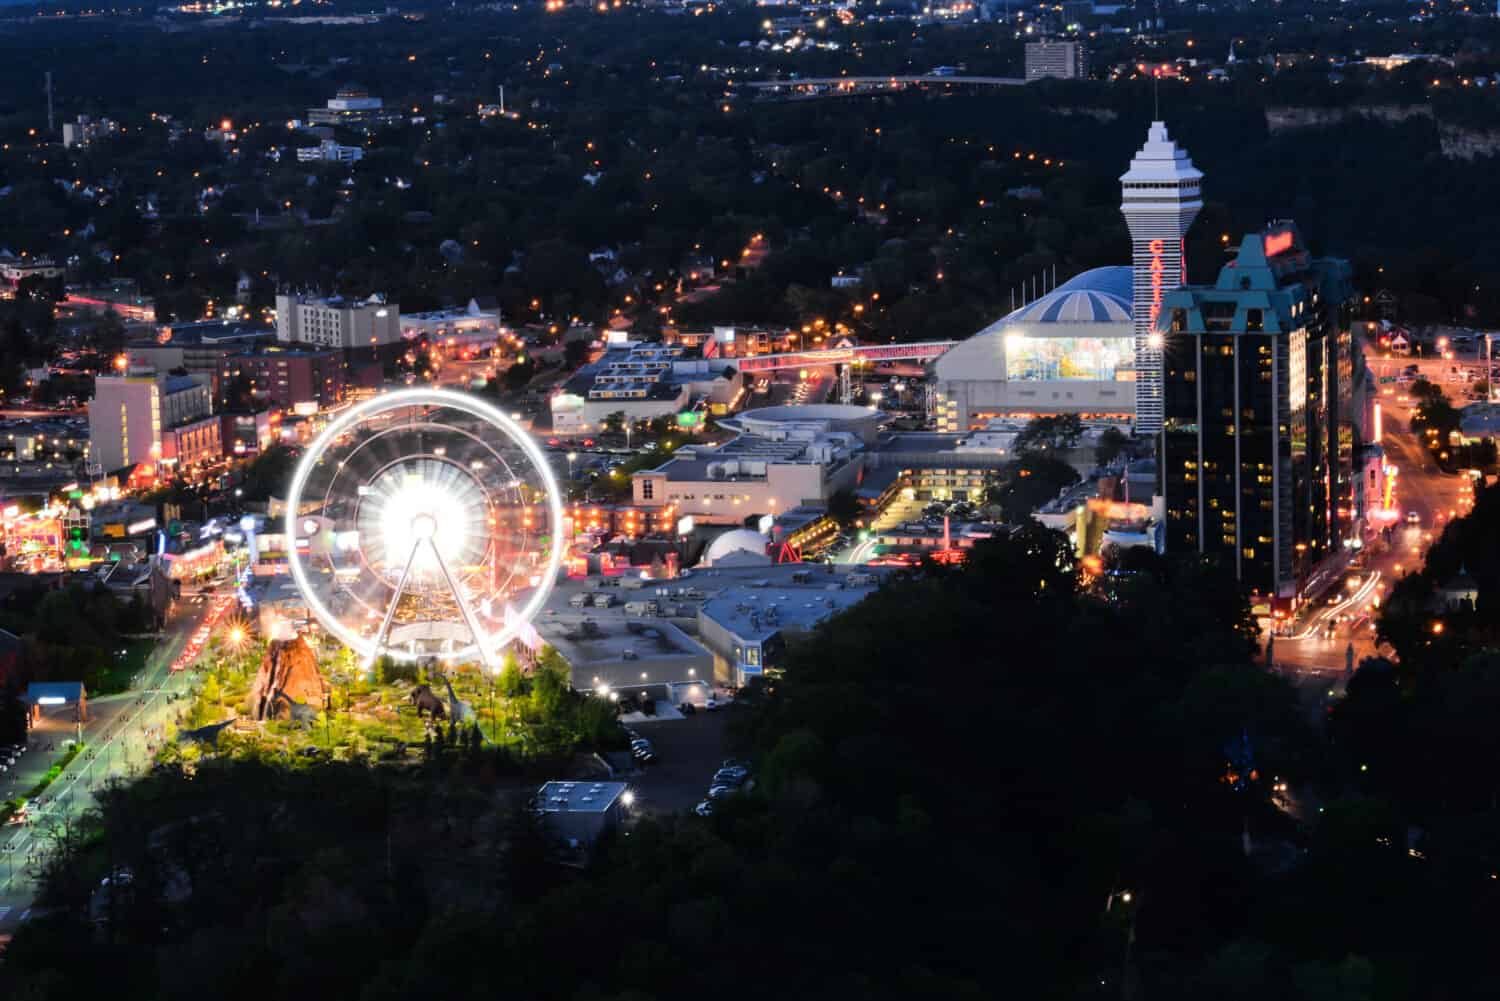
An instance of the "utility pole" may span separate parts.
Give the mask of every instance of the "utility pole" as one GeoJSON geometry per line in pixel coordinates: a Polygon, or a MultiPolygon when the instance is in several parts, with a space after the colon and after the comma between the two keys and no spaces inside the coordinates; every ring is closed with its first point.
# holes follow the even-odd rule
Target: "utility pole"
{"type": "Polygon", "coordinates": [[[500,114],[501,118],[505,117],[505,88],[502,83],[499,87],[499,94],[500,114]]]}
{"type": "Polygon", "coordinates": [[[45,72],[45,89],[47,104],[47,128],[48,136],[51,137],[54,133],[55,128],[54,121],[54,111],[52,77],[52,72],[49,70],[45,72]]]}

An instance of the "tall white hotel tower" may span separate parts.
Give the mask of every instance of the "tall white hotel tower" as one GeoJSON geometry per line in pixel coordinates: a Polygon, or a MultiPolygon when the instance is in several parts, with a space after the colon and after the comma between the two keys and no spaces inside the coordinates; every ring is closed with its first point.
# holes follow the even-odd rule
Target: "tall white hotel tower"
{"type": "Polygon", "coordinates": [[[1163,419],[1163,380],[1162,341],[1151,333],[1165,293],[1184,284],[1183,238],[1202,207],[1201,192],[1202,173],[1194,167],[1188,155],[1169,138],[1164,122],[1152,122],[1145,142],[1122,177],[1122,208],[1132,239],[1133,318],[1136,377],[1136,434],[1155,435],[1161,431],[1163,419]]]}

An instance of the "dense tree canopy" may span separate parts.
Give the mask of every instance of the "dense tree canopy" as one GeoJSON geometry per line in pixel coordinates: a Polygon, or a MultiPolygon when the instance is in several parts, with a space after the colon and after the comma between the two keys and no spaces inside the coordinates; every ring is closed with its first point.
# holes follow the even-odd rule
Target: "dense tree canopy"
{"type": "MultiPolygon", "coordinates": [[[[335,996],[681,997],[698,993],[963,997],[1074,994],[1128,975],[1167,985],[1223,962],[1212,951],[1254,920],[1267,862],[1242,854],[1241,827],[1274,844],[1292,832],[1270,807],[1264,780],[1237,792],[1222,780],[1227,747],[1248,733],[1261,768],[1295,773],[1311,738],[1287,685],[1250,665],[1245,600],[1215,568],[1154,563],[1112,597],[1079,579],[1064,538],[1034,526],[976,550],[972,566],[898,580],[794,649],[784,678],[753,695],[737,726],[758,767],[758,788],[714,816],[641,823],[574,881],[538,861],[532,837],[482,757],[430,764],[422,777],[376,767],[201,763],[192,782],[167,772],[105,801],[102,839],[83,836],[49,880],[50,916],[18,936],[1,977],[39,997],[76,997],[109,981],[161,998],[238,991],[247,969],[258,970],[255,990],[319,988],[335,996]],[[732,937],[734,954],[757,957],[725,982],[720,964],[684,960],[715,953],[732,937]],[[96,874],[126,864],[135,881],[101,897],[96,874]],[[60,943],[97,954],[92,962],[56,963],[60,943]],[[1140,951],[1121,969],[1128,935],[1140,951]],[[84,930],[104,910],[103,936],[84,930]],[[1217,606],[1195,599],[1205,591],[1224,596],[1217,606]]],[[[1344,957],[1288,941],[1286,958],[1334,978],[1344,957]]],[[[531,698],[547,700],[543,671],[531,698]]]]}
{"type": "MultiPolygon", "coordinates": [[[[420,17],[313,29],[270,22],[163,34],[157,25],[125,19],[17,25],[0,43],[0,204],[5,249],[71,260],[71,280],[135,279],[165,319],[193,318],[232,300],[243,277],[255,312],[281,287],[387,294],[414,309],[496,293],[510,321],[607,321],[617,309],[651,329],[663,322],[811,324],[818,320],[872,340],[961,338],[1008,310],[1036,280],[1129,259],[1116,180],[1153,114],[1151,85],[1128,79],[813,102],[758,101],[739,81],[781,73],[924,72],[945,62],[978,74],[1019,75],[1022,42],[993,25],[906,31],[887,24],[827,25],[828,51],[767,52],[759,13],[731,8],[688,19],[625,8],[607,15],[437,7],[420,17]],[[294,152],[313,138],[284,127],[353,79],[409,115],[372,135],[341,129],[336,137],[366,154],[355,165],[299,163],[294,152]],[[37,79],[54,69],[59,118],[112,116],[125,131],[64,151],[38,137],[37,79]],[[689,298],[691,256],[732,279],[689,298]],[[479,120],[474,111],[504,88],[514,117],[479,120]],[[756,235],[771,252],[755,266],[739,266],[756,235]],[[203,137],[227,118],[238,136],[231,145],[203,137]],[[88,68],[57,56],[82,46],[93,54],[88,68]],[[829,288],[834,274],[859,276],[855,288],[829,288]]],[[[1178,13],[1200,48],[1174,31],[1166,48],[1188,58],[1238,42],[1244,63],[1227,82],[1165,81],[1161,100],[1172,129],[1207,175],[1205,207],[1188,240],[1192,276],[1210,275],[1239,233],[1291,215],[1317,250],[1353,258],[1360,286],[1393,291],[1405,319],[1500,322],[1500,242],[1470,206],[1496,200],[1485,137],[1500,120],[1488,93],[1449,84],[1449,68],[1353,73],[1336,88],[1314,69],[1263,75],[1253,57],[1289,47],[1343,60],[1391,43],[1439,51],[1461,48],[1449,25],[1384,26],[1380,6],[1335,16],[1314,5],[1317,16],[1178,13]],[[1325,115],[1301,129],[1287,110],[1325,115]]],[[[47,314],[11,322],[0,312],[7,359],[47,343],[47,314]]],[[[1465,45],[1456,76],[1487,73],[1494,26],[1469,18],[1478,42],[1465,45]]],[[[1097,66],[1137,59],[1126,36],[1095,38],[1097,66]]]]}

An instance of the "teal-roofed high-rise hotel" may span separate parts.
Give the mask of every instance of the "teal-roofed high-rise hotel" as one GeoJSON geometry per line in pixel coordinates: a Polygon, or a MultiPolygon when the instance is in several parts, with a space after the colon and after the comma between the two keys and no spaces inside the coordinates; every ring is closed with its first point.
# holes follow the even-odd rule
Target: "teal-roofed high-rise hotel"
{"type": "Polygon", "coordinates": [[[1288,609],[1335,562],[1347,540],[1357,539],[1354,462],[1361,445],[1356,399],[1364,374],[1351,323],[1354,294],[1347,260],[1312,258],[1294,224],[1282,221],[1245,237],[1234,260],[1225,265],[1212,285],[1187,286],[1164,294],[1156,327],[1163,358],[1163,423],[1159,455],[1166,519],[1165,546],[1168,553],[1196,552],[1217,557],[1256,593],[1259,610],[1288,609]]]}

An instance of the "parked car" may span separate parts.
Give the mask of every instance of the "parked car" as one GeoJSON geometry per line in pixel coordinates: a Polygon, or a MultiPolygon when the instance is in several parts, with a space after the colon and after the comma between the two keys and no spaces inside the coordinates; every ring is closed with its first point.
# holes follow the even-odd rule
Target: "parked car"
{"type": "Polygon", "coordinates": [[[743,784],[747,778],[747,774],[743,772],[731,770],[721,770],[714,775],[713,782],[716,785],[725,785],[737,788],[743,784]]]}

